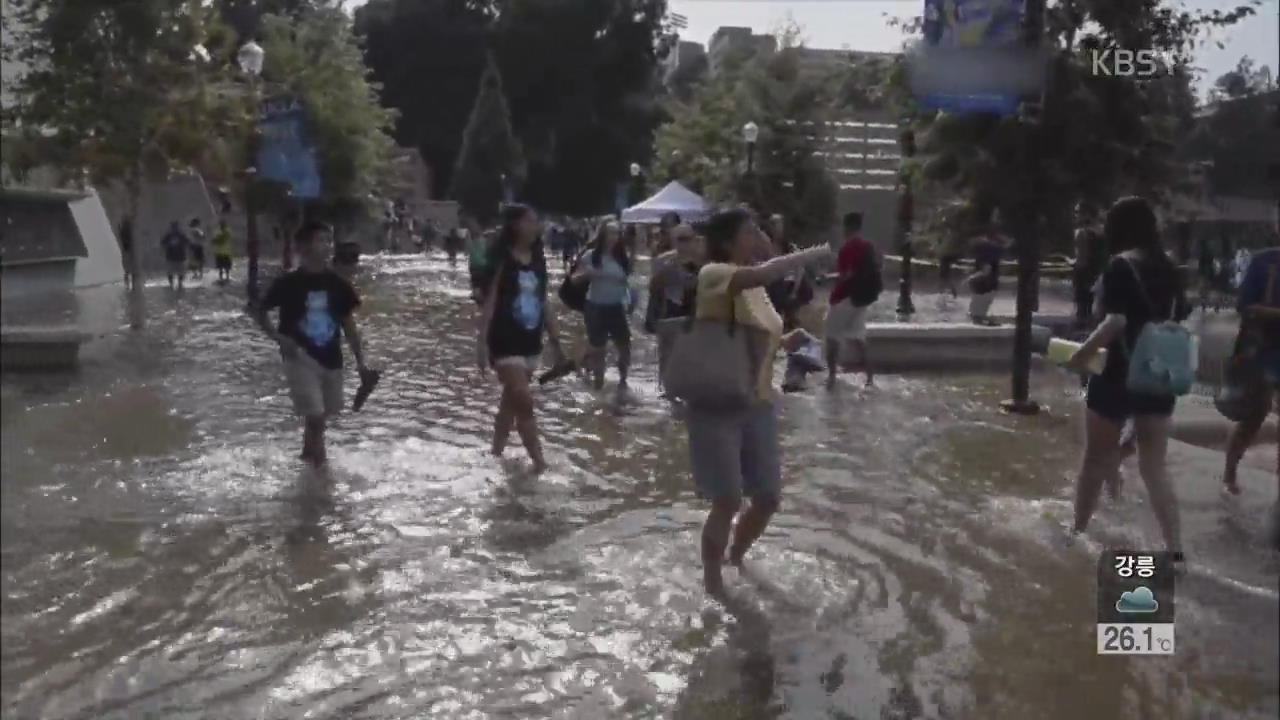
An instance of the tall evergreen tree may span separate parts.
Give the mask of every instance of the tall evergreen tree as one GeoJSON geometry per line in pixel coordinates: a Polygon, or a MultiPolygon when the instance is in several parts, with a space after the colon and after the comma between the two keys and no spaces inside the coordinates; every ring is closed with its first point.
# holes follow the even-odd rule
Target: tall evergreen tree
{"type": "Polygon", "coordinates": [[[449,196],[459,202],[463,210],[485,224],[496,218],[499,203],[504,197],[504,179],[514,191],[523,181],[525,173],[521,147],[512,129],[510,116],[496,60],[491,52],[487,58],[470,117],[463,134],[462,144],[454,171],[449,196]]]}

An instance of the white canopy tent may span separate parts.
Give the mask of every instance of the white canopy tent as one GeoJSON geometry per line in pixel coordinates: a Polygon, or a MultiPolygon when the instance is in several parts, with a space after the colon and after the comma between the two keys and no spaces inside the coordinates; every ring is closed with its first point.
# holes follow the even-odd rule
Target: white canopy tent
{"type": "Polygon", "coordinates": [[[622,223],[654,224],[659,222],[664,214],[676,212],[684,223],[703,220],[713,212],[713,208],[700,196],[686,188],[678,182],[672,181],[651,197],[638,204],[623,210],[621,216],[622,223]]]}

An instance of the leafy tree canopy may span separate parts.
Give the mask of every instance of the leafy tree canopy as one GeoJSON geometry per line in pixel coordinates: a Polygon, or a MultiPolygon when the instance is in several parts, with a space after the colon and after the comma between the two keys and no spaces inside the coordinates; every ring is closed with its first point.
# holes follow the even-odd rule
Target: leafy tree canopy
{"type": "Polygon", "coordinates": [[[780,51],[746,56],[722,69],[695,93],[691,102],[672,102],[672,120],[658,130],[655,169],[657,176],[679,178],[714,202],[745,200],[759,204],[766,212],[783,214],[797,237],[812,239],[829,229],[834,219],[838,188],[819,155],[823,124],[830,120],[834,100],[826,76],[804,72],[795,51],[798,36],[793,28],[782,35],[780,51]],[[745,175],[745,146],[742,128],[748,122],[755,122],[760,129],[752,175],[745,175]]]}
{"type": "Polygon", "coordinates": [[[379,104],[377,87],[370,81],[349,17],[336,2],[317,2],[301,8],[290,16],[269,14],[261,17],[259,30],[266,55],[262,80],[267,92],[295,95],[306,108],[311,138],[317,150],[324,204],[364,198],[376,191],[387,169],[394,143],[389,133],[395,114],[379,104]]]}
{"type": "Polygon", "coordinates": [[[657,48],[666,6],[665,0],[491,0],[443,0],[427,3],[404,0],[373,0],[357,11],[357,26],[366,43],[366,59],[383,88],[382,101],[402,113],[395,132],[400,144],[417,147],[437,177],[437,190],[448,188],[487,52],[494,51],[506,93],[513,128],[527,158],[528,176],[520,197],[551,211],[590,214],[611,207],[616,182],[625,178],[629,163],[647,158],[659,112],[655,104],[657,48]]]}
{"type": "MultiPolygon", "coordinates": [[[[1184,64],[1168,68],[1155,80],[1093,75],[1090,71],[1088,51],[1093,48],[1140,47],[1183,52],[1191,50],[1207,29],[1228,25],[1253,13],[1256,1],[1228,11],[1191,13],[1163,0],[1118,3],[1107,0],[1076,0],[1049,6],[1045,17],[1047,41],[1053,51],[1035,151],[1040,161],[1031,165],[1026,154],[1032,128],[1016,119],[971,113],[921,113],[917,125],[923,132],[923,176],[963,198],[968,215],[980,222],[998,207],[1008,211],[1004,217],[1020,217],[1030,211],[1049,223],[1052,242],[1066,250],[1070,241],[1070,207],[1080,199],[1104,206],[1123,194],[1139,194],[1164,202],[1188,184],[1187,167],[1173,152],[1193,129],[1196,101],[1192,88],[1194,69],[1184,64]]],[[[893,79],[899,95],[905,98],[907,90],[902,77],[893,79]]]]}
{"type": "Polygon", "coordinates": [[[226,172],[247,129],[249,107],[242,94],[226,92],[232,81],[226,67],[212,59],[227,52],[234,38],[213,12],[198,0],[12,0],[8,9],[20,22],[9,52],[29,69],[11,88],[17,101],[8,120],[23,127],[17,141],[27,141],[34,149],[27,160],[62,168],[73,176],[86,171],[92,182],[103,183],[119,180],[136,189],[144,176],[163,177],[172,171],[196,168],[213,175],[226,172]]]}

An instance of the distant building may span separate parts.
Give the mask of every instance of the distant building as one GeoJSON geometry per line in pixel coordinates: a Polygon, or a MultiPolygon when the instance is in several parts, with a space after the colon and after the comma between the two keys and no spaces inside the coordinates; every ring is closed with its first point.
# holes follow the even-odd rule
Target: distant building
{"type": "Polygon", "coordinates": [[[663,64],[663,83],[665,87],[671,88],[685,81],[698,78],[708,71],[708,56],[702,44],[696,42],[681,40],[678,36],[674,35],[669,38],[670,47],[663,64]]]}
{"type": "Polygon", "coordinates": [[[710,70],[712,74],[719,72],[726,63],[736,59],[748,57],[757,53],[774,53],[777,49],[777,39],[772,35],[754,35],[750,28],[725,26],[717,29],[710,39],[707,49],[710,70]]]}
{"type": "MultiPolygon", "coordinates": [[[[840,187],[838,211],[860,210],[864,212],[866,235],[885,247],[892,236],[896,181],[900,160],[897,119],[880,110],[872,109],[866,112],[852,113],[812,130],[819,138],[821,149],[818,153],[840,187]]],[[[668,50],[663,69],[663,84],[674,92],[705,73],[714,75],[753,56],[779,52],[777,37],[767,34],[754,34],[750,28],[725,26],[717,29],[704,50],[701,44],[682,40],[674,34],[667,38],[668,50]]],[[[781,50],[797,54],[803,72],[828,73],[872,61],[894,61],[898,54],[838,49],[797,47],[781,50]]]]}

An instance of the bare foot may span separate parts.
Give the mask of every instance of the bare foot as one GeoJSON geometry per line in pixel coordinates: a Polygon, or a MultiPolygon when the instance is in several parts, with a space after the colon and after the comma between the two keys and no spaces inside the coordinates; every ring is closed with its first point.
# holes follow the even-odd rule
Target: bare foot
{"type": "Polygon", "coordinates": [[[871,388],[875,387],[874,380],[870,377],[869,376],[866,380],[865,387],[867,388],[871,388]]]}
{"type": "Polygon", "coordinates": [[[1232,471],[1224,472],[1223,483],[1225,491],[1232,495],[1239,495],[1242,493],[1238,483],[1236,472],[1232,471]]]}

